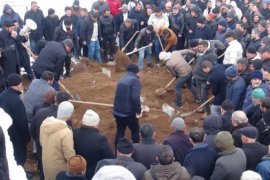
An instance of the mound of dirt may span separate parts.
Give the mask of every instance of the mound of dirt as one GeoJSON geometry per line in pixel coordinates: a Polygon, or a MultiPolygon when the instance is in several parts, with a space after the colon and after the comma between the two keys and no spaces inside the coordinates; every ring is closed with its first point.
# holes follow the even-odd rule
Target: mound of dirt
{"type": "MultiPolygon", "coordinates": [[[[146,98],[144,104],[150,107],[150,112],[144,114],[139,123],[148,122],[154,124],[156,130],[158,142],[162,142],[166,136],[171,132],[170,125],[170,119],[167,114],[162,112],[162,104],[171,102],[175,97],[174,91],[170,91],[161,97],[157,97],[154,92],[157,88],[163,87],[172,79],[171,75],[167,72],[165,68],[158,68],[154,69],[147,69],[142,72],[140,77],[142,88],[141,96],[146,98]]],[[[90,67],[86,65],[87,70],[73,75],[72,78],[63,80],[62,82],[65,86],[74,96],[79,95],[82,101],[86,101],[113,104],[116,86],[118,81],[124,74],[124,72],[115,72],[113,67],[108,67],[112,73],[110,78],[97,69],[101,68],[97,63],[98,67],[90,67]]],[[[107,136],[111,145],[113,145],[116,130],[115,125],[115,121],[112,112],[112,108],[94,105],[89,105],[74,103],[75,107],[75,112],[73,118],[73,123],[75,127],[80,127],[83,114],[88,109],[92,109],[100,115],[101,121],[100,128],[101,132],[107,136]]],[[[184,105],[182,109],[176,109],[176,111],[187,112],[195,109],[198,105],[192,102],[192,96],[188,89],[183,89],[183,97],[184,105]]],[[[199,121],[200,114],[194,114],[193,116],[186,118],[187,127],[201,126],[202,121],[199,121]]],[[[130,137],[129,132],[126,137],[130,137]]],[[[174,88],[175,84],[172,85],[174,88]]]]}
{"type": "Polygon", "coordinates": [[[78,74],[85,72],[93,72],[91,73],[100,72],[101,70],[101,66],[96,62],[92,61],[89,59],[85,57],[82,57],[79,63],[75,64],[74,62],[72,65],[72,69],[73,67],[72,73],[73,75],[78,74]]]}
{"type": "Polygon", "coordinates": [[[128,64],[132,63],[132,62],[128,56],[123,52],[120,50],[119,49],[116,53],[115,58],[115,71],[117,72],[121,72],[125,71],[128,64]]]}

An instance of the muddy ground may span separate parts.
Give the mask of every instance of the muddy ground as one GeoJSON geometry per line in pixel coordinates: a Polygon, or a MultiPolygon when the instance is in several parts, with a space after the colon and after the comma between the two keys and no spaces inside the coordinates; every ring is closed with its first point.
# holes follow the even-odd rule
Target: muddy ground
{"type": "MultiPolygon", "coordinates": [[[[79,98],[83,101],[86,101],[102,103],[113,104],[116,86],[118,81],[125,73],[118,70],[115,72],[115,66],[111,66],[105,65],[101,66],[95,63],[90,63],[86,60],[81,61],[83,62],[75,65],[70,79],[66,79],[62,80],[62,84],[69,90],[74,97],[79,98]],[[111,78],[101,72],[103,66],[111,71],[111,78]]],[[[142,87],[141,96],[145,98],[144,105],[147,105],[150,109],[150,113],[144,113],[143,117],[139,120],[141,124],[146,122],[151,123],[156,127],[156,138],[157,142],[162,143],[165,137],[171,132],[170,125],[170,119],[168,115],[162,111],[162,105],[165,103],[171,104],[175,97],[174,86],[175,88],[175,81],[172,85],[172,90],[167,92],[164,96],[158,98],[155,94],[155,90],[166,85],[172,78],[172,77],[164,67],[157,68],[159,67],[152,68],[146,67],[141,73],[140,78],[142,87]]],[[[82,118],[84,113],[87,109],[91,109],[95,111],[99,114],[101,120],[99,128],[101,132],[107,137],[112,148],[116,131],[115,121],[112,112],[112,108],[103,106],[91,105],[74,103],[75,111],[72,119],[74,127],[80,127],[82,118]]],[[[199,105],[194,103],[190,92],[187,88],[183,90],[183,104],[182,108],[173,107],[181,113],[191,111],[199,105]]],[[[195,114],[185,119],[187,126],[187,132],[190,127],[201,126],[203,122],[199,119],[202,114],[196,113],[195,114]]],[[[36,167],[32,156],[31,155],[25,167],[32,172],[36,172],[36,167]]],[[[125,136],[130,137],[130,133],[128,129],[125,136]]]]}

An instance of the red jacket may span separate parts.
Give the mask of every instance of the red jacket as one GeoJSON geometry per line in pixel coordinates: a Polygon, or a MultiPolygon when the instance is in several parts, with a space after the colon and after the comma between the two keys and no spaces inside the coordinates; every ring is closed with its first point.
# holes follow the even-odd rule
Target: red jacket
{"type": "Polygon", "coordinates": [[[119,0],[107,0],[107,3],[110,9],[110,11],[111,15],[115,17],[120,10],[121,6],[121,4],[119,0]]]}

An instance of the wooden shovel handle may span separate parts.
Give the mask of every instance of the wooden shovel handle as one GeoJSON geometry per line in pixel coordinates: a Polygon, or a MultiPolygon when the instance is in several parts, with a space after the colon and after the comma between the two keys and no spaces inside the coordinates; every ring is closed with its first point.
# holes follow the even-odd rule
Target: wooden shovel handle
{"type": "Polygon", "coordinates": [[[91,102],[83,101],[69,100],[70,102],[75,103],[85,104],[94,105],[104,106],[109,107],[113,107],[113,104],[100,103],[96,102],[91,102]]]}
{"type": "Polygon", "coordinates": [[[129,44],[139,31],[136,31],[134,34],[123,48],[123,49],[127,49],[126,48],[129,44]]]}
{"type": "Polygon", "coordinates": [[[59,81],[60,82],[58,82],[61,87],[62,88],[70,95],[72,99],[76,99],[74,97],[66,87],[59,81]]]}
{"type": "Polygon", "coordinates": [[[211,101],[214,97],[213,95],[212,97],[211,97],[198,107],[194,110],[192,111],[195,112],[197,111],[204,106],[206,104],[211,101]]]}
{"type": "Polygon", "coordinates": [[[165,86],[165,90],[167,88],[175,81],[176,77],[175,77],[165,86]]]}

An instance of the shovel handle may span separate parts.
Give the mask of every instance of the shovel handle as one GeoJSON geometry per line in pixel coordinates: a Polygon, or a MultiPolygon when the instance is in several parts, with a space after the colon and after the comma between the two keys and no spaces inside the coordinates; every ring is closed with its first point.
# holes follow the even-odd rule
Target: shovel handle
{"type": "Polygon", "coordinates": [[[58,82],[61,87],[62,88],[70,95],[72,99],[76,99],[74,97],[66,87],[59,81],[60,82],[58,82]]]}
{"type": "Polygon", "coordinates": [[[164,51],[164,47],[163,46],[159,35],[157,33],[157,35],[160,45],[162,49],[162,51],[164,51]]]}
{"type": "Polygon", "coordinates": [[[136,31],[134,34],[123,48],[123,49],[127,49],[126,48],[129,44],[139,31],[136,31]]]}
{"type": "Polygon", "coordinates": [[[176,77],[175,77],[165,86],[165,90],[167,88],[175,81],[176,77]]]}
{"type": "Polygon", "coordinates": [[[73,100],[69,100],[70,102],[75,103],[85,104],[94,105],[104,106],[109,107],[113,107],[113,104],[100,103],[94,102],[80,101],[73,100]]]}
{"type": "Polygon", "coordinates": [[[211,101],[214,97],[213,95],[212,97],[211,97],[198,107],[194,110],[192,111],[195,112],[197,111],[204,106],[206,104],[211,101]]]}
{"type": "Polygon", "coordinates": [[[133,51],[125,54],[127,55],[127,56],[139,51],[140,50],[144,49],[150,46],[148,45],[146,46],[144,46],[138,49],[136,50],[138,51],[133,51]]]}

